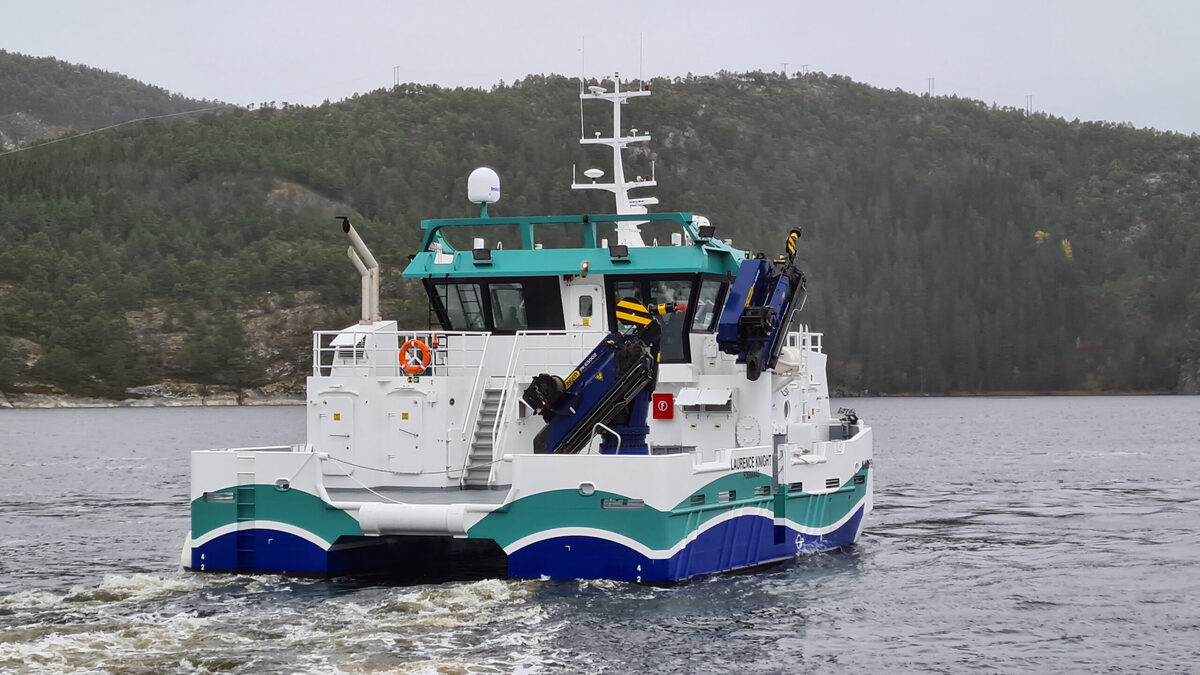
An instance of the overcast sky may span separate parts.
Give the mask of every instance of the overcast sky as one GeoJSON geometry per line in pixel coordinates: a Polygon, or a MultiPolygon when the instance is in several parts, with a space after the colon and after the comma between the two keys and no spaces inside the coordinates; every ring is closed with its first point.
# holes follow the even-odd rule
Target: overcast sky
{"type": "Polygon", "coordinates": [[[270,101],[314,104],[392,85],[396,65],[400,81],[486,87],[533,73],[580,74],[583,41],[586,75],[665,76],[751,70],[810,70],[841,74],[880,87],[925,93],[932,77],[936,95],[957,95],[1021,109],[1031,93],[1035,109],[1067,118],[1098,119],[1190,133],[1200,132],[1200,0],[940,1],[854,2],[656,1],[578,2],[567,0],[504,2],[378,2],[287,0],[92,1],[0,0],[0,49],[56,58],[118,72],[189,96],[244,104],[270,101]]]}

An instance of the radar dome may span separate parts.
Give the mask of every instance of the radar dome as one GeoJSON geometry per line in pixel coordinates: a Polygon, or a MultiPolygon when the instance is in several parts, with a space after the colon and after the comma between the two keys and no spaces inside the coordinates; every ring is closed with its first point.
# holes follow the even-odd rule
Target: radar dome
{"type": "Polygon", "coordinates": [[[488,204],[497,202],[500,198],[500,181],[498,175],[493,169],[486,167],[481,167],[474,170],[468,177],[467,188],[469,201],[476,204],[488,204]]]}

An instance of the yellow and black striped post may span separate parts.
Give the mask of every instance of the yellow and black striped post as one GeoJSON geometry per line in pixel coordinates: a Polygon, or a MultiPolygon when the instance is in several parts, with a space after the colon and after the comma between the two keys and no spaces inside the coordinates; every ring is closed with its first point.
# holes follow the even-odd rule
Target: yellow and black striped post
{"type": "Polygon", "coordinates": [[[652,319],[650,310],[646,306],[631,299],[622,299],[617,303],[616,310],[616,319],[641,326],[649,325],[652,319]]]}
{"type": "Polygon", "coordinates": [[[801,230],[793,228],[789,234],[785,246],[789,259],[794,258],[797,250],[798,242],[801,236],[801,230]]]}

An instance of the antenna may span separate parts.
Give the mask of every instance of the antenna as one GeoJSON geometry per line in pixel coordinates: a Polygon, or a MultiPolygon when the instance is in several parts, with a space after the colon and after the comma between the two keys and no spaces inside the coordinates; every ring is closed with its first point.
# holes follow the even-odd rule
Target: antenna
{"type": "Polygon", "coordinates": [[[580,137],[583,138],[584,134],[584,114],[583,101],[582,97],[586,83],[585,66],[585,54],[586,40],[585,36],[581,35],[581,46],[579,50],[581,58],[580,93],[580,137]]]}
{"type": "Polygon", "coordinates": [[[784,78],[788,77],[787,76],[787,67],[789,64],[789,62],[782,62],[782,73],[784,78]]]}
{"type": "MultiPolygon", "coordinates": [[[[612,78],[613,88],[609,91],[603,86],[595,85],[586,87],[587,93],[580,93],[581,107],[584,100],[599,100],[611,104],[612,136],[604,137],[596,130],[594,139],[581,135],[580,143],[584,145],[602,145],[611,149],[612,163],[612,175],[610,180],[602,183],[596,181],[604,175],[601,170],[589,169],[584,175],[592,181],[584,183],[572,182],[571,189],[590,189],[607,191],[615,196],[617,215],[637,215],[647,213],[647,207],[658,204],[658,199],[654,197],[629,198],[629,190],[656,186],[653,162],[650,181],[638,176],[632,181],[626,180],[622,159],[622,150],[632,143],[650,142],[650,135],[644,130],[631,128],[627,136],[622,130],[622,106],[631,98],[651,95],[651,91],[644,83],[635,89],[621,90],[620,73],[614,73],[612,78]]],[[[640,235],[640,225],[647,221],[622,220],[616,224],[618,244],[636,247],[646,246],[640,235]]]]}
{"type": "Polygon", "coordinates": [[[1028,94],[1025,96],[1026,106],[1026,115],[1032,115],[1033,109],[1033,94],[1028,94]]]}
{"type": "Polygon", "coordinates": [[[934,87],[935,79],[936,78],[932,77],[927,78],[928,90],[928,96],[933,97],[935,94],[935,89],[934,87]]]}
{"type": "Polygon", "coordinates": [[[640,85],[644,82],[643,75],[643,33],[639,32],[639,70],[638,81],[640,85]]]}
{"type": "Polygon", "coordinates": [[[400,82],[400,67],[401,66],[397,65],[393,67],[392,71],[393,69],[394,86],[399,86],[400,82]]]}

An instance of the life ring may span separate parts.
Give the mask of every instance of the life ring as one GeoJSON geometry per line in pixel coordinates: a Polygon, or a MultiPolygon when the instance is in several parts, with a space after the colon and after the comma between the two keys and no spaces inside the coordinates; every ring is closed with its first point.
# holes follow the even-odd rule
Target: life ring
{"type": "Polygon", "coordinates": [[[423,373],[430,364],[431,357],[429,347],[422,341],[413,337],[401,346],[398,357],[402,370],[409,375],[417,375],[423,373]]]}

